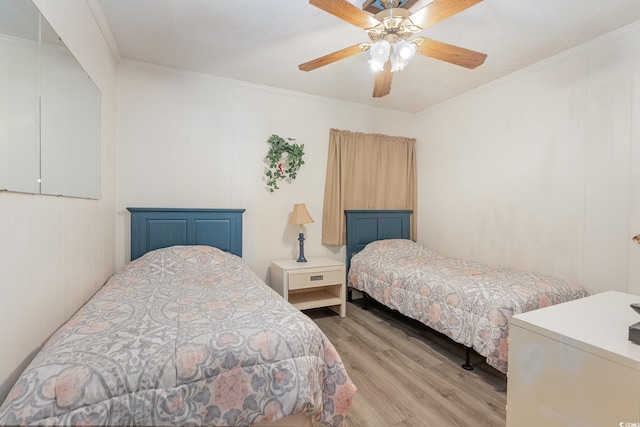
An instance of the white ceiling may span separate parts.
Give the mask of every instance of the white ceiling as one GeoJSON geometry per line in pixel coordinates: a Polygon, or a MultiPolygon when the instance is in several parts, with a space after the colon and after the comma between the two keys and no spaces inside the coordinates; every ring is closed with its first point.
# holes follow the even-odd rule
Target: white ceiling
{"type": "MultiPolygon", "coordinates": [[[[367,63],[369,53],[362,53],[309,72],[299,71],[297,65],[369,39],[365,31],[311,5],[305,0],[268,1],[262,0],[98,0],[123,58],[141,61],[294,91],[413,113],[417,112],[607,33],[640,20],[640,0],[486,0],[423,31],[419,35],[488,54],[485,64],[470,70],[417,54],[403,71],[395,73],[389,96],[372,98],[374,75],[367,63]]],[[[423,0],[410,9],[414,12],[428,2],[423,0]]],[[[360,7],[363,0],[349,0],[360,7]]]]}

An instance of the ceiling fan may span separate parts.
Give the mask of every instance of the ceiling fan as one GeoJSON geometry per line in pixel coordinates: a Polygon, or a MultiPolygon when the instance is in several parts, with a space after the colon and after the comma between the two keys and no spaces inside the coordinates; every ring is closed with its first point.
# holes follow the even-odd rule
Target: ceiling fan
{"type": "Polygon", "coordinates": [[[393,72],[402,70],[416,53],[471,69],[483,64],[488,55],[419,36],[409,41],[411,36],[478,3],[483,0],[434,0],[413,14],[401,6],[410,7],[416,0],[367,0],[361,9],[345,0],[309,0],[310,4],[333,15],[365,30],[371,41],[357,44],[299,65],[301,71],[310,71],[365,51],[370,51],[371,58],[369,62],[374,70],[378,71],[373,88],[373,97],[383,97],[390,93],[393,72]],[[366,11],[380,11],[372,15],[366,11]]]}

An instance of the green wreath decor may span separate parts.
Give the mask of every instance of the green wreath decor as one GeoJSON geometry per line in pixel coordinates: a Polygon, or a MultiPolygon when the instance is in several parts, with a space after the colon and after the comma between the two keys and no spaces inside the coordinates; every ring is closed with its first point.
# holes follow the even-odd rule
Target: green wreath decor
{"type": "Polygon", "coordinates": [[[284,179],[288,180],[292,180],[296,178],[298,170],[305,163],[302,158],[304,154],[304,144],[297,144],[295,139],[289,138],[286,140],[277,135],[273,135],[266,141],[271,146],[264,160],[269,164],[265,174],[267,178],[267,185],[270,192],[273,192],[279,188],[277,182],[284,179]]]}

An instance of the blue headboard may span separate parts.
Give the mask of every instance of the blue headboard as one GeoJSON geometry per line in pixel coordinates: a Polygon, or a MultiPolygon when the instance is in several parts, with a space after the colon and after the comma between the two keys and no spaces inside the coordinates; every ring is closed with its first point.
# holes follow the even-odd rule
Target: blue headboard
{"type": "Polygon", "coordinates": [[[242,215],[245,209],[197,209],[169,208],[134,208],[130,207],[126,209],[131,213],[131,260],[137,259],[149,251],[175,245],[205,245],[212,246],[242,257],[242,215]]]}
{"type": "Polygon", "coordinates": [[[369,243],[377,240],[388,239],[410,239],[410,217],[413,210],[345,210],[346,220],[346,242],[347,240],[346,267],[348,273],[352,256],[361,250],[369,243]]]}

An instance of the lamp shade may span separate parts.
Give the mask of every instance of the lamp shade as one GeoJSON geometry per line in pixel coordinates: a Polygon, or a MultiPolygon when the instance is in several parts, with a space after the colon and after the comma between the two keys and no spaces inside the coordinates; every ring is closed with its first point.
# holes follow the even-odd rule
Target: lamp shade
{"type": "Polygon", "coordinates": [[[299,225],[302,224],[312,223],[315,221],[311,217],[306,208],[304,204],[295,204],[290,219],[289,224],[299,225]]]}

